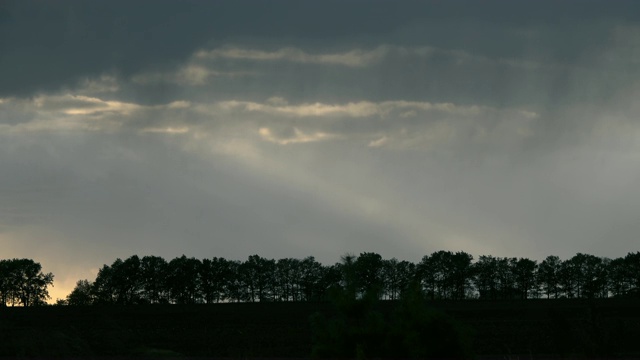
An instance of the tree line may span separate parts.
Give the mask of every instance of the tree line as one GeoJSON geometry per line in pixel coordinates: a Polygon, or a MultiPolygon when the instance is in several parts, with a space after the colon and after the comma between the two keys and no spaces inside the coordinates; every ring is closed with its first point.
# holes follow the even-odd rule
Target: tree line
{"type": "Polygon", "coordinates": [[[44,305],[50,297],[47,289],[49,285],[52,285],[54,277],[52,273],[42,273],[42,265],[30,259],[6,259],[0,261],[0,306],[27,306],[44,305]]]}
{"type": "Polygon", "coordinates": [[[489,255],[480,256],[475,262],[472,255],[465,252],[438,251],[423,257],[419,263],[382,258],[378,253],[365,252],[358,256],[345,254],[337,264],[325,266],[311,257],[302,259],[288,258],[276,260],[253,255],[244,261],[228,260],[222,258],[200,259],[183,256],[168,261],[158,256],[132,256],[124,260],[119,259],[99,269],[95,281],[79,280],[70,294],[60,304],[79,305],[102,304],[185,304],[231,302],[298,301],[325,301],[333,289],[345,291],[355,299],[374,292],[379,299],[395,300],[408,289],[418,287],[428,299],[457,299],[601,298],[625,296],[637,296],[640,289],[640,252],[629,253],[624,257],[611,259],[580,253],[565,261],[556,256],[549,256],[540,262],[525,258],[496,257],[489,255]]]}

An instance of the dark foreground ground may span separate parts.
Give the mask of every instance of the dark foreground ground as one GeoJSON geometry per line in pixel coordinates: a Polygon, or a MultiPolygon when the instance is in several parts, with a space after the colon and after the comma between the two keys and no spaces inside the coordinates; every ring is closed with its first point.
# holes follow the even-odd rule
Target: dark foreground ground
{"type": "MultiPolygon", "coordinates": [[[[317,312],[331,314],[332,306],[326,303],[244,303],[238,304],[195,305],[188,306],[168,305],[115,307],[77,307],[59,306],[24,308],[0,308],[0,357],[81,358],[129,357],[255,358],[308,358],[311,352],[312,338],[309,316],[317,312]]],[[[532,358],[640,358],[640,299],[606,299],[594,301],[577,300],[463,301],[431,302],[431,306],[441,310],[470,329],[475,358],[525,359],[532,358]]],[[[392,302],[381,302],[381,308],[389,314],[396,304],[392,302]]]]}

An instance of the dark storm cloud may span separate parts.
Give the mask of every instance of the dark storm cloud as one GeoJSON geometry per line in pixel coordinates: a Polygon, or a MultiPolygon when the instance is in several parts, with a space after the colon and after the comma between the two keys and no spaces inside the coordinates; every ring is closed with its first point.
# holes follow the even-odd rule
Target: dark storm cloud
{"type": "Polygon", "coordinates": [[[55,2],[5,1],[0,9],[0,69],[2,77],[0,96],[22,96],[45,90],[53,90],[84,77],[110,72],[126,77],[143,70],[169,68],[184,60],[200,47],[240,41],[250,45],[278,47],[284,41],[293,46],[315,47],[322,49],[350,46],[356,43],[362,46],[374,46],[384,42],[405,45],[427,44],[450,49],[464,49],[483,56],[496,57],[516,57],[533,54],[534,59],[573,63],[584,55],[585,49],[596,48],[609,41],[607,26],[612,22],[634,22],[638,19],[637,3],[622,0],[614,6],[605,6],[603,2],[568,1],[531,3],[454,1],[450,2],[403,2],[399,4],[386,1],[325,1],[321,2],[277,1],[264,2],[244,1],[211,2],[185,1],[92,2],[78,1],[55,2]]]}
{"type": "Polygon", "coordinates": [[[379,33],[398,25],[403,18],[375,24],[373,15],[379,12],[359,2],[332,8],[318,3],[233,1],[229,2],[200,2],[192,1],[178,2],[158,1],[124,2],[97,2],[71,1],[51,3],[47,2],[16,1],[3,2],[0,19],[2,42],[0,65],[3,80],[0,95],[27,95],[35,91],[57,89],[60,85],[84,76],[89,76],[111,71],[127,76],[146,68],[164,68],[184,59],[199,47],[207,43],[217,43],[232,38],[280,38],[285,37],[320,38],[342,36],[352,32],[379,33]],[[355,27],[349,22],[356,11],[363,13],[364,23],[355,27]],[[339,15],[327,26],[328,17],[337,11],[339,15]]]}

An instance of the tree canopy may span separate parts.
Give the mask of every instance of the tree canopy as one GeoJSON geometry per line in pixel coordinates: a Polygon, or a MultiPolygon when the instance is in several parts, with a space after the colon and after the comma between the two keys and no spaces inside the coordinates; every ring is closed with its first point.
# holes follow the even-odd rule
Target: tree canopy
{"type": "Polygon", "coordinates": [[[52,273],[42,273],[40,264],[30,259],[10,259],[8,260],[0,260],[0,306],[13,306],[17,305],[26,306],[33,306],[46,304],[46,302],[50,297],[47,289],[49,285],[52,285],[54,277],[52,273]]]}
{"type": "Polygon", "coordinates": [[[562,298],[604,298],[616,296],[631,296],[640,289],[640,252],[630,253],[624,257],[613,260],[580,253],[564,261],[555,256],[549,256],[539,263],[535,260],[482,255],[475,262],[473,256],[465,252],[438,251],[423,257],[419,263],[382,258],[379,254],[367,252],[357,255],[345,254],[337,264],[323,265],[310,256],[304,259],[286,258],[277,260],[251,255],[245,261],[229,260],[223,258],[199,259],[182,255],[169,261],[157,256],[132,256],[124,260],[118,258],[110,265],[100,268],[95,281],[81,280],[66,300],[71,305],[104,304],[156,304],[163,303],[186,304],[227,302],[316,301],[326,300],[333,289],[340,289],[353,298],[373,297],[394,300],[412,286],[417,286],[425,297],[432,300],[562,298]]]}

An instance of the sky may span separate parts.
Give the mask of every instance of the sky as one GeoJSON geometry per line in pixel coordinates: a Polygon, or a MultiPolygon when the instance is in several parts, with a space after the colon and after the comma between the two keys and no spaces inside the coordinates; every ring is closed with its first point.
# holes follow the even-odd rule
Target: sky
{"type": "Polygon", "coordinates": [[[254,254],[273,259],[313,256],[324,264],[336,263],[344,253],[373,252],[414,262],[437,250],[465,251],[471,254],[532,258],[539,261],[552,254],[566,259],[580,252],[614,259],[639,250],[640,214],[640,3],[629,1],[287,1],[4,1],[0,1],[0,258],[32,258],[56,276],[51,299],[64,298],[80,279],[94,280],[100,266],[134,255],[213,257],[242,260],[254,254]]]}

